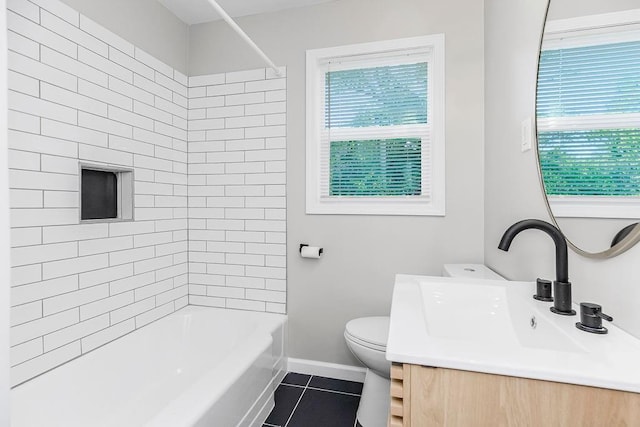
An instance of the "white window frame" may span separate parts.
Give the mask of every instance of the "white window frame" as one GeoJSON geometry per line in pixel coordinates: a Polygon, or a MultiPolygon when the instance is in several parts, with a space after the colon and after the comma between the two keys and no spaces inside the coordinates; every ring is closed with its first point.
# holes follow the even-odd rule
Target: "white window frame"
{"type": "Polygon", "coordinates": [[[445,71],[444,34],[432,35],[319,49],[307,50],[306,55],[306,214],[393,215],[414,215],[445,216],[445,71]],[[348,132],[351,137],[368,138],[423,137],[426,129],[430,138],[429,142],[422,145],[422,189],[428,189],[428,196],[338,197],[322,196],[321,187],[322,135],[324,127],[324,88],[322,76],[325,72],[327,61],[346,62],[360,56],[366,56],[366,60],[358,59],[358,64],[371,61],[371,66],[387,65],[404,52],[418,54],[429,64],[429,116],[427,125],[383,126],[358,129],[355,136],[353,130],[330,129],[333,136],[348,132]]]}
{"type": "MultiPolygon", "coordinates": [[[[597,44],[623,42],[637,39],[637,35],[640,30],[640,8],[626,11],[547,21],[545,25],[545,37],[542,48],[551,49],[582,47],[597,44]],[[607,28],[627,26],[629,31],[613,33],[607,32],[607,28]]],[[[640,198],[636,197],[569,196],[546,196],[555,217],[621,218],[640,219],[640,198]]],[[[637,127],[640,122],[640,113],[615,115],[605,114],[576,117],[560,117],[542,118],[537,120],[537,132],[572,130],[591,130],[629,127],[631,125],[637,127]]]]}

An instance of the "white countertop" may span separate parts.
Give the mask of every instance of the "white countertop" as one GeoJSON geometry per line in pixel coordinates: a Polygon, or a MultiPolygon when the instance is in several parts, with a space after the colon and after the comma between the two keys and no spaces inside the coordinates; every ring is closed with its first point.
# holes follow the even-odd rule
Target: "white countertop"
{"type": "Polygon", "coordinates": [[[422,276],[397,275],[393,295],[389,336],[386,357],[390,361],[576,384],[636,392],[640,392],[640,340],[607,322],[603,322],[610,332],[604,336],[579,331],[574,324],[580,320],[579,307],[574,304],[577,316],[562,316],[551,313],[548,308],[553,304],[536,301],[531,297],[535,292],[535,283],[422,276]],[[531,317],[536,317],[536,328],[531,327],[531,317]]]}

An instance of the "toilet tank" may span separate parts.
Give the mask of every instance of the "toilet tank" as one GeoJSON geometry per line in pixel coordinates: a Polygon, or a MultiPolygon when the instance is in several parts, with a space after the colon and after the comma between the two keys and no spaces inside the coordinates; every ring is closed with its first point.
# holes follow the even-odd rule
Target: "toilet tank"
{"type": "Polygon", "coordinates": [[[504,278],[483,264],[444,264],[443,268],[442,275],[446,277],[462,277],[479,279],[504,280],[504,278]]]}

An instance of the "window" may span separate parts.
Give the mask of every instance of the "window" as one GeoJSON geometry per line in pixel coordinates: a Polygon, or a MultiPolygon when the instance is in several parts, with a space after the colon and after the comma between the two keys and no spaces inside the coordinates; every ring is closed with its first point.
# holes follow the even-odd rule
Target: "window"
{"type": "Polygon", "coordinates": [[[626,217],[640,217],[640,101],[640,26],[626,13],[608,14],[548,22],[540,58],[537,100],[538,149],[543,180],[555,216],[626,217]]]}
{"type": "Polygon", "coordinates": [[[102,166],[86,165],[80,164],[80,170],[81,190],[80,194],[81,204],[80,216],[82,221],[124,221],[133,219],[133,172],[130,170],[106,168],[102,166]]]}
{"type": "Polygon", "coordinates": [[[444,35],[429,36],[312,50],[307,51],[307,214],[431,215],[444,215],[444,35]]]}

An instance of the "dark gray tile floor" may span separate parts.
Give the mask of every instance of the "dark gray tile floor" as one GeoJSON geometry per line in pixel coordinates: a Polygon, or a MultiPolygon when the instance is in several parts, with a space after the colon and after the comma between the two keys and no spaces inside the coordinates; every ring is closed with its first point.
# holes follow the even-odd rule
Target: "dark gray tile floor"
{"type": "Polygon", "coordinates": [[[362,383],[338,380],[329,378],[292,373],[288,373],[275,392],[275,406],[265,423],[262,427],[354,427],[356,419],[356,414],[362,390],[362,383]]]}

